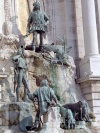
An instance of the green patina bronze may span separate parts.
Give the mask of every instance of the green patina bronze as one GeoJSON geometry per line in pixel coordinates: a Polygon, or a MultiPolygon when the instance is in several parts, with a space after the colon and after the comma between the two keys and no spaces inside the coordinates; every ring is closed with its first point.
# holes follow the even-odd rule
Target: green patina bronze
{"type": "Polygon", "coordinates": [[[53,89],[48,86],[48,81],[46,80],[42,80],[41,84],[41,88],[40,86],[33,94],[28,94],[30,101],[31,99],[34,103],[37,98],[38,105],[38,109],[36,109],[37,112],[34,125],[32,126],[34,127],[30,127],[31,130],[35,130],[39,129],[39,127],[41,120],[41,116],[45,114],[47,111],[48,113],[48,108],[54,106],[58,106],[60,109],[60,113],[63,119],[64,125],[65,126],[62,128],[70,129],[72,124],[73,125],[75,126],[75,121],[73,117],[73,115],[70,109],[67,109],[63,107],[59,104],[56,96],[53,90],[53,89]],[[66,119],[68,120],[68,124],[66,124],[66,119]]]}
{"type": "Polygon", "coordinates": [[[35,120],[35,123],[33,127],[31,128],[34,130],[38,128],[39,126],[39,124],[41,120],[41,116],[48,111],[48,108],[56,103],[57,103],[57,99],[55,94],[53,90],[53,89],[48,86],[48,81],[46,80],[42,80],[41,84],[41,88],[40,86],[33,94],[28,94],[30,101],[31,99],[34,103],[34,99],[37,98],[38,100],[38,108],[35,120]]]}
{"type": "Polygon", "coordinates": [[[18,103],[20,100],[20,89],[22,82],[24,86],[24,101],[27,101],[27,93],[31,92],[29,90],[28,82],[27,75],[28,74],[26,74],[28,70],[27,64],[24,58],[24,53],[23,48],[20,48],[17,53],[17,55],[16,55],[12,58],[14,65],[14,91],[16,91],[17,101],[18,103]]]}
{"type": "Polygon", "coordinates": [[[73,118],[73,114],[71,110],[69,109],[67,109],[62,106],[58,103],[57,104],[57,105],[60,109],[60,113],[63,120],[63,127],[61,124],[61,128],[66,129],[74,129],[75,127],[75,119],[73,118]]]}
{"type": "Polygon", "coordinates": [[[26,47],[26,50],[36,50],[37,36],[39,33],[40,37],[40,44],[38,50],[39,50],[41,51],[43,43],[43,38],[45,34],[47,31],[47,26],[49,22],[49,19],[45,12],[41,11],[40,8],[40,3],[36,1],[37,2],[33,3],[33,10],[30,14],[28,20],[27,28],[27,32],[26,35],[30,35],[28,34],[33,33],[34,38],[33,36],[33,38],[32,45],[26,47]]]}

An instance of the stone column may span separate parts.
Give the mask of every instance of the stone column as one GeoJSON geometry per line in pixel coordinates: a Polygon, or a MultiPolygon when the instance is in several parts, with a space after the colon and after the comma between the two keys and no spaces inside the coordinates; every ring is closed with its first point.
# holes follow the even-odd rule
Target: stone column
{"type": "Polygon", "coordinates": [[[100,120],[100,86],[100,57],[98,47],[97,27],[96,22],[95,4],[95,0],[82,0],[82,11],[83,23],[84,39],[85,53],[85,57],[80,63],[80,79],[78,80],[78,84],[79,83],[83,93],[91,109],[94,113],[98,121],[100,120]]]}
{"type": "Polygon", "coordinates": [[[4,6],[4,0],[0,0],[0,15],[1,13],[0,18],[0,33],[3,33],[4,31],[3,32],[4,28],[5,17],[4,6]]]}
{"type": "Polygon", "coordinates": [[[2,99],[2,93],[1,90],[2,92],[1,88],[1,84],[0,86],[0,102],[2,99]]]}
{"type": "MultiPolygon", "coordinates": [[[[78,53],[78,57],[82,59],[82,57],[83,59],[85,55],[84,42],[83,28],[83,24],[82,11],[82,7],[81,2],[82,1],[78,0],[77,1],[75,0],[75,13],[76,23],[76,27],[77,39],[78,53]]],[[[79,61],[78,62],[79,64],[79,61]]]]}
{"type": "Polygon", "coordinates": [[[99,71],[100,63],[100,58],[98,44],[97,30],[96,21],[95,5],[95,4],[94,0],[82,0],[82,11],[83,23],[84,39],[85,52],[85,56],[84,60],[81,61],[80,66],[81,68],[80,73],[80,77],[87,76],[87,75],[90,76],[90,75],[95,76],[100,76],[100,69],[99,71]]]}
{"type": "Polygon", "coordinates": [[[94,56],[99,54],[98,45],[97,33],[96,20],[95,8],[95,4],[94,0],[82,0],[82,8],[83,22],[84,36],[85,52],[85,56],[87,57],[94,56]]]}
{"type": "Polygon", "coordinates": [[[96,0],[95,2],[96,8],[96,14],[97,26],[97,30],[98,38],[99,50],[99,54],[100,52],[100,0],[96,0]]]}

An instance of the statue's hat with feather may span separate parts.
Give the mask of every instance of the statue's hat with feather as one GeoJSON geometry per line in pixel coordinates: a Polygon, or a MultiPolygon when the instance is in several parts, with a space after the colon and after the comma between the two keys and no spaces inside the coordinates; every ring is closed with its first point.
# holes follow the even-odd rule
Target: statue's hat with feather
{"type": "Polygon", "coordinates": [[[36,6],[40,6],[40,2],[37,0],[33,3],[34,8],[36,6]]]}

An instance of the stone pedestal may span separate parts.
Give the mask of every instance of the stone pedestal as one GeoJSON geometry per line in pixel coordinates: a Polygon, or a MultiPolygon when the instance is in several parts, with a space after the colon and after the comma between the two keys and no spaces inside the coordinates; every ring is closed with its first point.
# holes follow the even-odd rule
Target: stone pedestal
{"type": "Polygon", "coordinates": [[[86,129],[86,123],[83,121],[80,121],[76,122],[76,129],[86,129]]]}
{"type": "MultiPolygon", "coordinates": [[[[51,107],[53,108],[49,108],[48,113],[47,113],[43,116],[43,120],[44,124],[43,122],[43,127],[41,131],[37,133],[64,133],[64,130],[60,128],[61,117],[59,113],[59,108],[57,107],[51,107]]],[[[34,131],[32,132],[27,132],[30,133],[34,133],[34,131]]]]}
{"type": "Polygon", "coordinates": [[[86,58],[80,62],[80,77],[92,76],[93,77],[100,77],[100,56],[93,56],[95,57],[86,58]]]}
{"type": "Polygon", "coordinates": [[[80,85],[82,89],[82,91],[84,95],[84,96],[86,99],[88,103],[91,110],[95,114],[97,122],[98,121],[100,121],[100,78],[98,77],[87,76],[87,77],[82,78],[79,80],[78,81],[78,82],[80,85]]]}
{"type": "Polygon", "coordinates": [[[80,86],[85,98],[87,101],[91,110],[92,110],[96,117],[99,122],[100,118],[100,57],[98,56],[93,56],[89,58],[86,58],[80,62],[80,79],[78,79],[78,84],[79,82],[80,86]]]}

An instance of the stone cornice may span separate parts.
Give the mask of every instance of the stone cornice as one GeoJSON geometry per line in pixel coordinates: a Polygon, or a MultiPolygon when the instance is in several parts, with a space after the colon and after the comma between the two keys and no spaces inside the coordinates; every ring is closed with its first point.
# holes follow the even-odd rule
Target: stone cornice
{"type": "Polygon", "coordinates": [[[78,84],[88,81],[100,81],[100,76],[87,76],[85,77],[79,78],[77,81],[78,84]]]}

